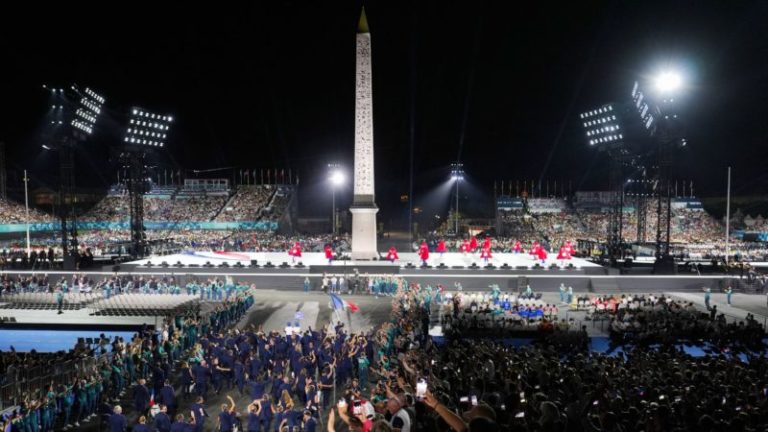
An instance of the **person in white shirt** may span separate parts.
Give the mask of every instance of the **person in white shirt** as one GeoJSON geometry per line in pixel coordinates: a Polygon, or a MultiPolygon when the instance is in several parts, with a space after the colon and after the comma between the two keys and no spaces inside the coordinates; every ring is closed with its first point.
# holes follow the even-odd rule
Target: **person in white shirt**
{"type": "Polygon", "coordinates": [[[405,396],[399,394],[387,400],[387,409],[392,416],[389,422],[390,427],[394,430],[398,430],[401,432],[410,432],[411,428],[411,421],[409,413],[405,409],[405,396]]]}

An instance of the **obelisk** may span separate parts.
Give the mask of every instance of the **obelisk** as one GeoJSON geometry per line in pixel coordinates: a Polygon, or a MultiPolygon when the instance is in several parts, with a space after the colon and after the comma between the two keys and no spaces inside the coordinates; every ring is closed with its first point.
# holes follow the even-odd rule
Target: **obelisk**
{"type": "Polygon", "coordinates": [[[352,214],[352,260],[371,260],[378,256],[377,249],[377,234],[376,215],[378,208],[375,203],[373,133],[372,100],[371,43],[367,19],[363,8],[359,19],[356,43],[356,80],[355,123],[354,184],[354,193],[353,202],[350,210],[352,214]]]}

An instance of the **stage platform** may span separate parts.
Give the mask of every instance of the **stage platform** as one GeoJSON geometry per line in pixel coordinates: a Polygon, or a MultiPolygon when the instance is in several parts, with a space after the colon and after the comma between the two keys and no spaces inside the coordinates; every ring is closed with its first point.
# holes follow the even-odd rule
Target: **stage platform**
{"type": "MultiPolygon", "coordinates": [[[[417,253],[401,253],[398,260],[392,262],[385,260],[383,254],[380,260],[366,261],[342,260],[328,261],[323,253],[306,253],[295,259],[284,252],[212,252],[190,251],[185,253],[149,257],[139,260],[123,263],[123,266],[135,266],[146,267],[149,262],[153,266],[166,263],[170,266],[199,267],[208,266],[218,267],[224,265],[231,267],[236,266],[250,266],[257,265],[262,268],[272,266],[288,268],[317,267],[330,268],[349,267],[361,267],[374,270],[379,270],[383,273],[397,273],[400,269],[408,266],[419,267],[423,264],[417,253]]],[[[505,266],[519,270],[533,270],[538,268],[561,267],[571,267],[576,270],[602,268],[598,264],[579,258],[568,260],[556,260],[553,254],[544,262],[533,258],[527,254],[501,253],[495,254],[487,261],[480,258],[479,254],[446,253],[442,255],[433,252],[426,264],[434,268],[442,266],[451,269],[462,269],[474,266],[483,267],[490,264],[495,267],[505,266]]]]}

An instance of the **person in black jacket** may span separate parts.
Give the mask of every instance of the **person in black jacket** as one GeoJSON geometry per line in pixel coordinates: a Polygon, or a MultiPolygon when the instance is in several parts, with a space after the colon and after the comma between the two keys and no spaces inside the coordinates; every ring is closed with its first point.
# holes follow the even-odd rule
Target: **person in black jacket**
{"type": "Polygon", "coordinates": [[[160,412],[155,416],[154,421],[154,425],[155,429],[159,432],[170,432],[171,428],[171,419],[168,414],[168,407],[164,404],[160,404],[160,412]]]}
{"type": "Polygon", "coordinates": [[[134,403],[135,408],[137,412],[141,415],[145,413],[149,406],[150,398],[150,394],[144,379],[140,379],[133,389],[134,403]]]}
{"type": "Polygon", "coordinates": [[[122,414],[122,408],[118,405],[116,405],[113,410],[113,413],[110,415],[108,423],[110,432],[124,432],[126,429],[126,418],[122,414]]]}

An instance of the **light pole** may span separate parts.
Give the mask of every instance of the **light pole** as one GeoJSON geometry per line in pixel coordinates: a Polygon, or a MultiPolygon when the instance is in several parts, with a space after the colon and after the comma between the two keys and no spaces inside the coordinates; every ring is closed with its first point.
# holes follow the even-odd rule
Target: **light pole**
{"type": "Polygon", "coordinates": [[[28,181],[27,172],[28,171],[24,170],[24,179],[23,179],[25,187],[25,200],[26,222],[26,250],[28,259],[31,253],[30,242],[30,222],[29,217],[28,194],[28,181]]]}
{"type": "Polygon", "coordinates": [[[464,178],[463,164],[458,162],[451,164],[451,179],[456,183],[455,199],[456,199],[454,215],[455,223],[455,232],[457,236],[459,232],[459,218],[458,214],[459,208],[459,184],[464,178]]]}
{"type": "Polygon", "coordinates": [[[657,250],[656,254],[657,260],[667,261],[672,259],[670,251],[672,208],[672,196],[670,182],[670,173],[672,161],[672,146],[676,143],[681,147],[685,147],[686,141],[682,134],[682,129],[677,119],[679,107],[675,99],[684,89],[684,81],[682,76],[673,70],[659,72],[654,79],[656,102],[655,109],[658,115],[657,123],[658,159],[657,163],[659,171],[658,175],[661,188],[657,205],[657,250]],[[662,200],[666,201],[666,214],[662,216],[662,200]],[[665,226],[661,226],[663,219],[665,226]]]}
{"type": "Polygon", "coordinates": [[[340,168],[339,164],[328,164],[329,172],[329,180],[331,184],[332,196],[332,216],[331,220],[332,224],[332,233],[335,237],[337,226],[337,219],[335,201],[335,193],[337,188],[342,185],[345,179],[343,173],[340,168]]]}

